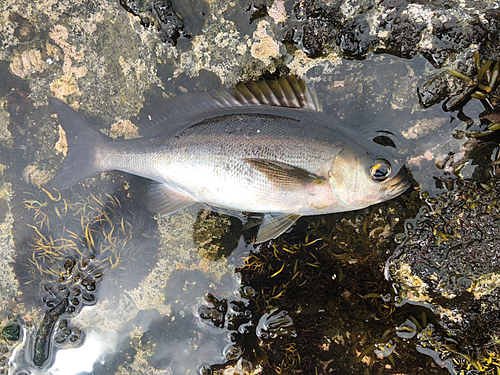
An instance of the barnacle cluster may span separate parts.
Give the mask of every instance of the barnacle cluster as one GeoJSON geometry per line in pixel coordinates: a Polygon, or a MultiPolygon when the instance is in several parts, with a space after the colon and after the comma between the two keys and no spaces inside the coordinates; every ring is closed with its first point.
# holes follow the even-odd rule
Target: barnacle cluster
{"type": "Polygon", "coordinates": [[[112,193],[105,189],[90,194],[78,187],[64,193],[40,187],[22,195],[22,201],[18,202],[24,225],[16,226],[14,237],[16,248],[16,260],[13,266],[19,280],[24,302],[29,305],[41,304],[44,316],[39,326],[35,342],[33,362],[38,367],[45,366],[53,355],[52,346],[65,346],[80,343],[83,336],[79,328],[71,328],[67,320],[61,320],[63,316],[75,316],[84,305],[92,305],[97,302],[98,286],[103,282],[112,287],[105,290],[123,290],[135,287],[153,266],[158,242],[155,237],[156,223],[151,214],[127,196],[127,190],[122,187],[112,193]],[[55,343],[50,342],[54,332],[55,343]]]}

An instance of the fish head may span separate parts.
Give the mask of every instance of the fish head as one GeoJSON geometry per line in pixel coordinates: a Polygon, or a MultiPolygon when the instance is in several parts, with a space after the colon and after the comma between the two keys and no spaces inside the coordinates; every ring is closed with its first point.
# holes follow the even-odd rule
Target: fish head
{"type": "Polygon", "coordinates": [[[405,168],[397,163],[396,160],[383,150],[372,149],[368,148],[345,148],[334,159],[328,174],[331,188],[336,199],[345,211],[359,209],[394,198],[404,192],[410,185],[405,168]]]}

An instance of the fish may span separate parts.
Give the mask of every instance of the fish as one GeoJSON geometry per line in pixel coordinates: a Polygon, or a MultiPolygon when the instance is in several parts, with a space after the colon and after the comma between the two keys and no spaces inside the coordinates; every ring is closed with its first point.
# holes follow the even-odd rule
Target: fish
{"type": "Polygon", "coordinates": [[[302,216],[319,215],[356,210],[394,198],[404,192],[410,185],[405,169],[387,149],[324,113],[316,93],[300,79],[291,76],[272,80],[262,80],[238,84],[232,92],[225,89],[183,95],[170,99],[141,125],[141,138],[129,140],[113,140],[97,130],[72,108],[59,99],[51,98],[50,105],[55,111],[68,140],[68,152],[56,176],[47,186],[63,190],[99,173],[116,169],[152,180],[148,188],[149,209],[162,215],[169,215],[200,201],[215,210],[243,218],[258,214],[261,221],[254,243],[261,243],[278,237],[285,232],[302,216]]]}

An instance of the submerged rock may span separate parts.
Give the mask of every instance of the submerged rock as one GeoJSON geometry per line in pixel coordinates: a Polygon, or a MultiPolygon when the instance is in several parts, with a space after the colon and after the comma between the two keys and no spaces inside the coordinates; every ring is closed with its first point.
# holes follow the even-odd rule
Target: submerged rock
{"type": "Polygon", "coordinates": [[[386,267],[386,274],[397,282],[399,297],[409,302],[422,302],[431,304],[433,310],[446,315],[457,324],[465,315],[500,309],[497,298],[500,290],[500,256],[497,251],[500,240],[500,185],[497,177],[486,184],[460,180],[444,180],[454,187],[436,197],[428,197],[425,205],[415,219],[406,222],[406,238],[389,260],[386,267]],[[451,313],[452,309],[461,313],[451,313]]]}
{"type": "Polygon", "coordinates": [[[386,275],[396,282],[398,297],[401,302],[422,303],[428,306],[441,317],[443,323],[447,328],[462,329],[469,319],[477,314],[500,309],[499,295],[500,291],[500,256],[497,250],[500,243],[500,185],[498,177],[484,185],[469,181],[446,179],[445,182],[454,187],[436,197],[427,197],[426,202],[415,219],[406,222],[406,237],[386,265],[386,275]]]}
{"type": "Polygon", "coordinates": [[[494,373],[500,370],[498,349],[500,333],[497,326],[500,322],[500,257],[498,252],[500,229],[500,178],[497,176],[484,183],[446,178],[437,179],[447,190],[433,198],[424,192],[425,204],[415,219],[405,221],[405,233],[396,237],[401,243],[385,267],[386,277],[393,281],[396,306],[410,304],[429,308],[435,315],[435,324],[427,324],[427,317],[420,324],[412,317],[418,328],[408,321],[396,329],[398,336],[415,342],[417,351],[432,357],[438,365],[445,368],[453,375],[467,368],[467,374],[494,373]]]}

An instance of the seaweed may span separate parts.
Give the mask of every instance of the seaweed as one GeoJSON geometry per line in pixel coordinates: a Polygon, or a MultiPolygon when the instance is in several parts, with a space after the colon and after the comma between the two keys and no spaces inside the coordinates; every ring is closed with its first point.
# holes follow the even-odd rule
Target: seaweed
{"type": "Polygon", "coordinates": [[[59,318],[64,313],[65,313],[68,306],[68,301],[65,297],[58,305],[47,311],[39,327],[35,340],[33,361],[35,365],[41,367],[47,360],[49,358],[51,342],[50,342],[52,333],[59,318]]]}

